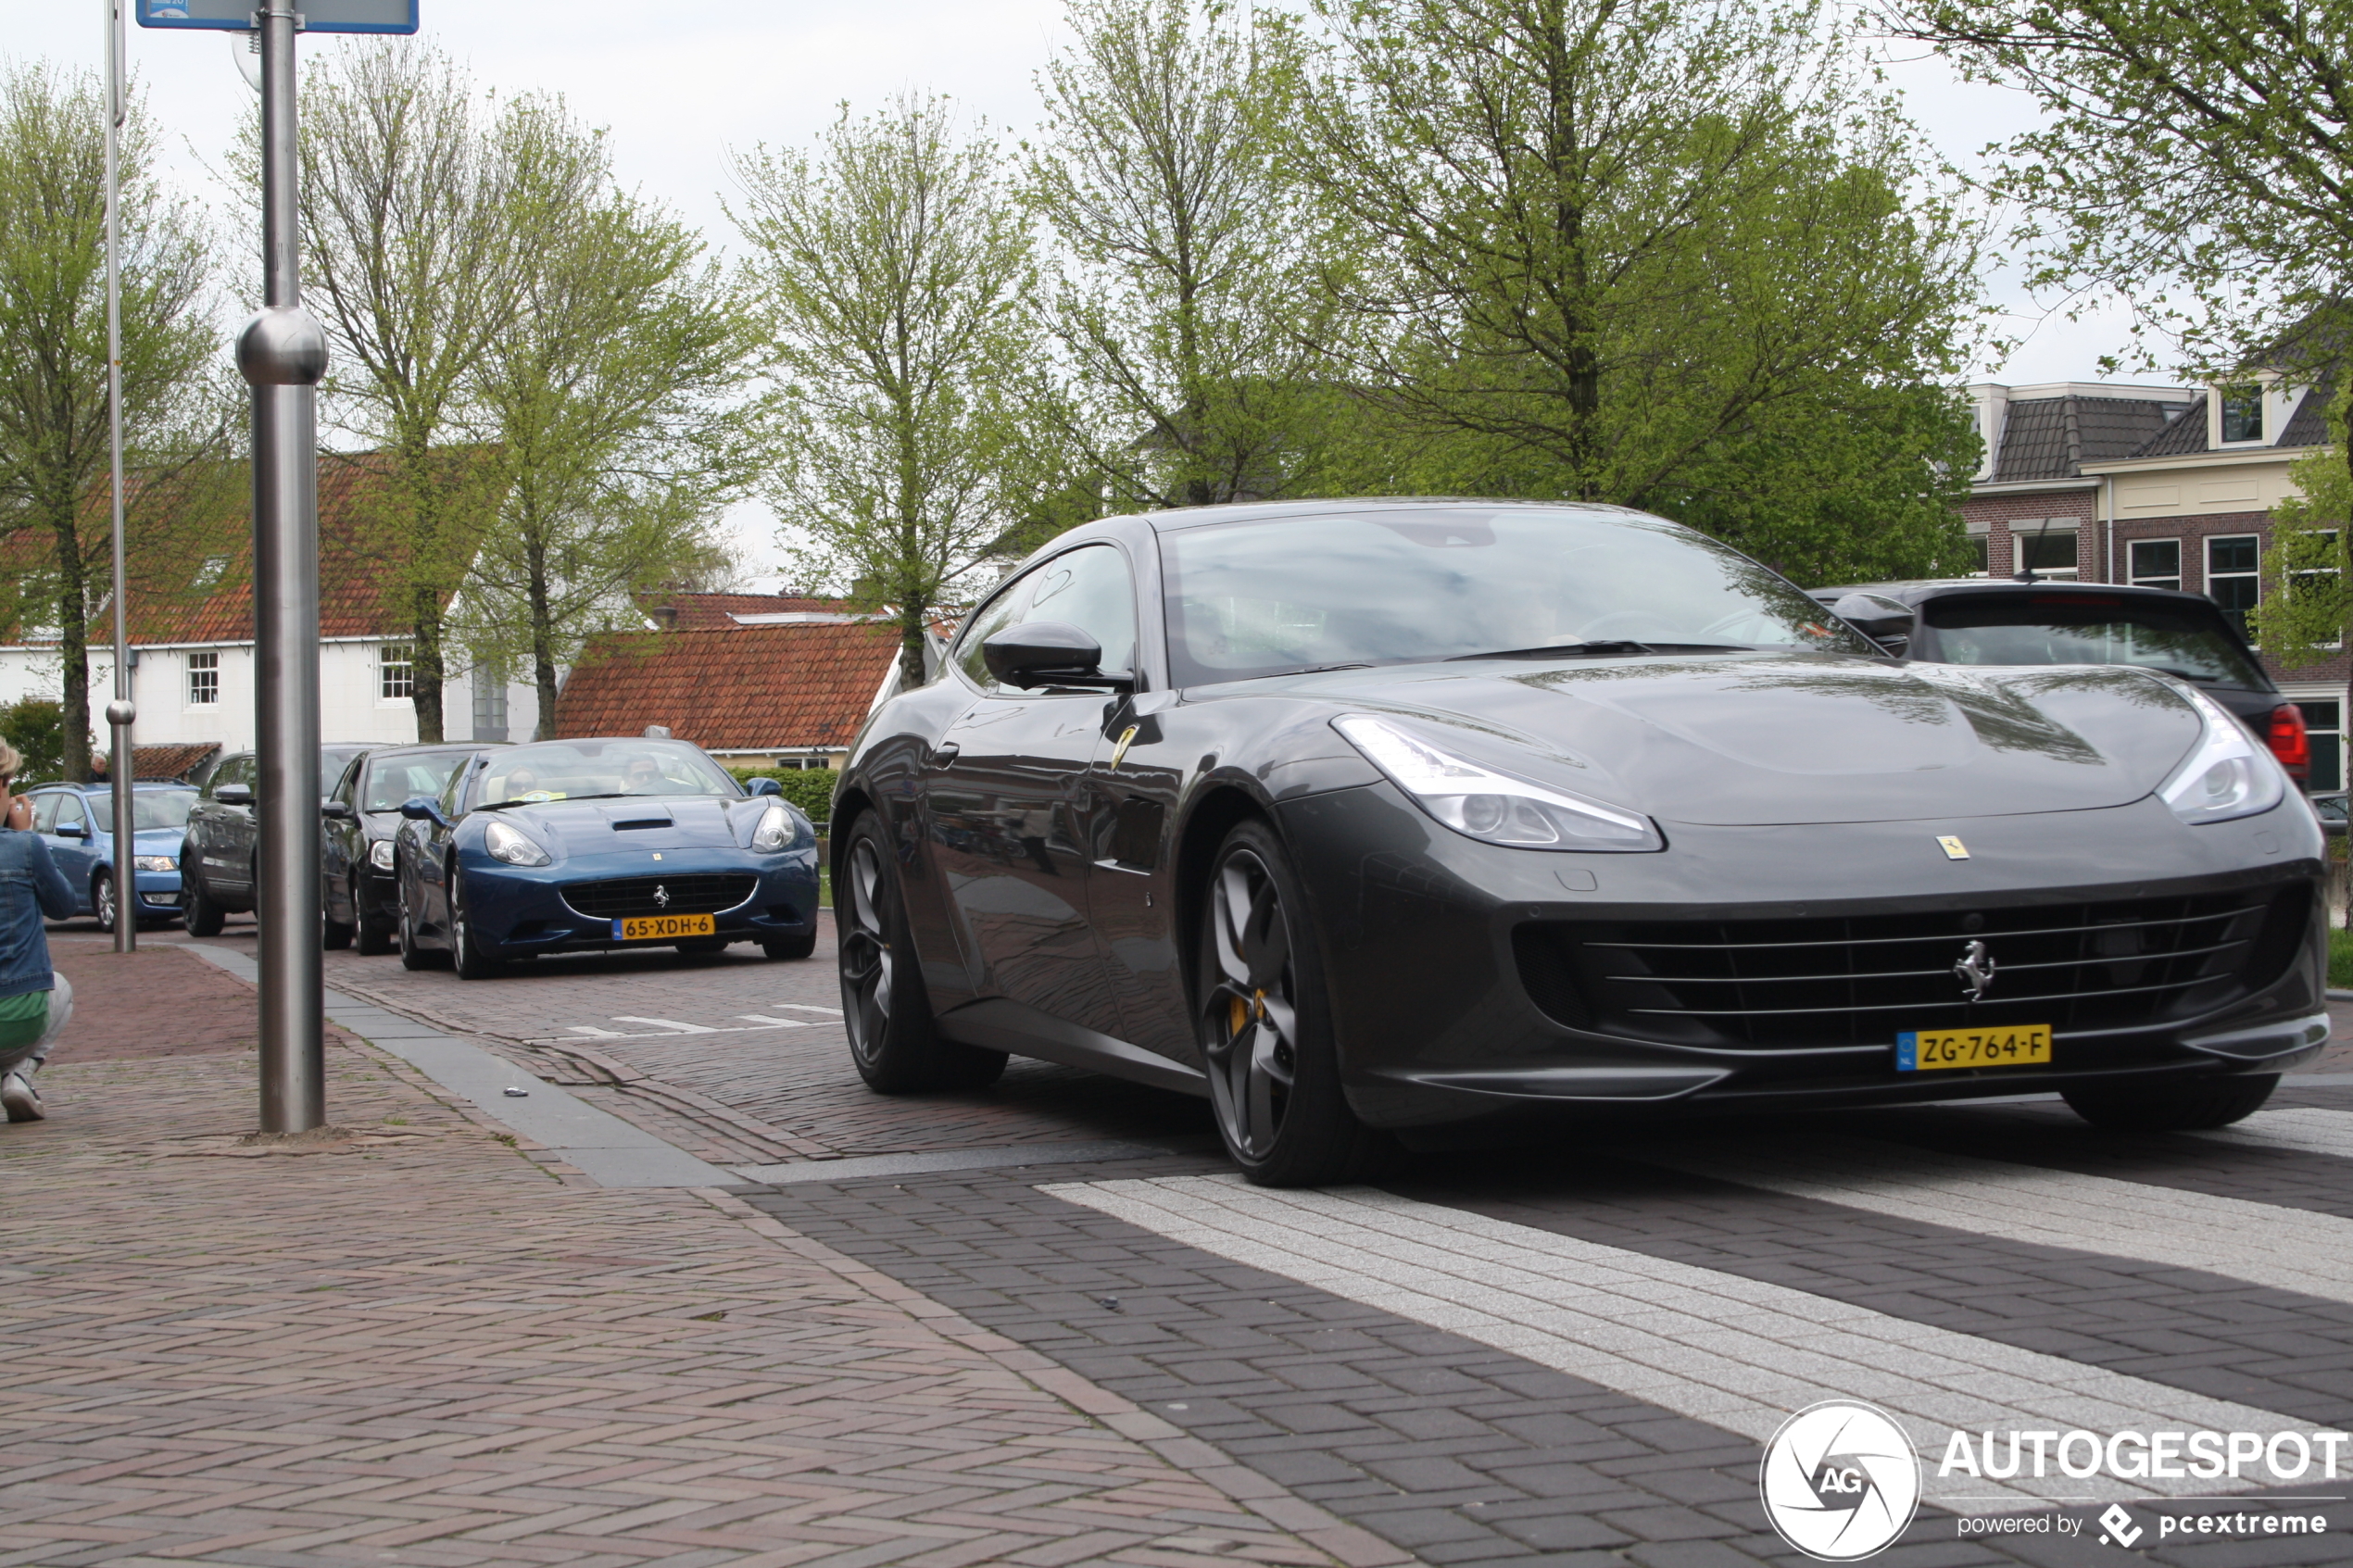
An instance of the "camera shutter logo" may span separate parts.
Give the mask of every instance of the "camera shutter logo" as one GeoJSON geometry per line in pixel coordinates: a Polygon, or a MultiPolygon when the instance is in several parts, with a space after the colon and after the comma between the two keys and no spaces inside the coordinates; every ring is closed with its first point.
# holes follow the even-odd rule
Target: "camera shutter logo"
{"type": "Polygon", "coordinates": [[[1855,1401],[1831,1400],[1802,1410],[1782,1424],[1767,1446],[1759,1475],[1760,1495],[1768,1520],[1785,1541],[1806,1556],[1824,1562],[1856,1562],[1880,1553],[1902,1536],[1919,1508],[1922,1474],[1911,1439],[1893,1418],[1876,1408],[1855,1401]]]}

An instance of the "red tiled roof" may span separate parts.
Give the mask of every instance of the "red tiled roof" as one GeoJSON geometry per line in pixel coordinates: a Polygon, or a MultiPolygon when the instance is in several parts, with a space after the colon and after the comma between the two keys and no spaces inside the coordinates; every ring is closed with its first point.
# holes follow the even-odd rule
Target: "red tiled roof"
{"type": "Polygon", "coordinates": [[[885,622],[759,626],[608,636],[592,641],[560,689],[554,734],[560,737],[639,734],[648,725],[665,725],[674,736],[717,751],[846,746],[855,734],[900,649],[895,629],[885,622]]]}
{"type": "Polygon", "coordinates": [[[726,630],[737,626],[732,616],[806,612],[850,613],[853,608],[848,600],[820,597],[721,593],[650,593],[640,596],[639,602],[650,617],[664,607],[677,609],[675,631],[726,630]]]}
{"type": "MultiPolygon", "coordinates": [[[[134,781],[177,781],[186,779],[195,769],[220,750],[220,743],[202,742],[147,746],[134,745],[134,781]]],[[[93,758],[93,778],[96,780],[110,777],[107,759],[102,754],[93,758]]]]}
{"type": "MultiPolygon", "coordinates": [[[[131,640],[141,645],[250,641],[252,631],[250,478],[244,463],[217,463],[182,470],[166,480],[138,479],[127,496],[126,560],[131,640]]],[[[375,521],[386,501],[385,461],[377,454],[321,454],[319,469],[321,634],[323,638],[402,635],[409,620],[396,603],[404,564],[399,552],[383,545],[389,532],[375,521]]],[[[15,534],[0,551],[0,567],[26,574],[42,571],[55,548],[51,536],[30,529],[15,534]]],[[[95,564],[88,600],[93,641],[110,636],[110,614],[99,613],[107,581],[104,562],[107,508],[102,486],[95,510],[95,564]]],[[[0,643],[32,639],[18,626],[0,626],[0,643]]]]}

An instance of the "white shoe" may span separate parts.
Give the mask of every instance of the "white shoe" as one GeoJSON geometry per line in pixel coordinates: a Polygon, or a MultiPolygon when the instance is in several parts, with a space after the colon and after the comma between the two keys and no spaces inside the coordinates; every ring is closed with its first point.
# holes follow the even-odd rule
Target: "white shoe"
{"type": "Polygon", "coordinates": [[[4,1108],[8,1123],[30,1123],[44,1119],[42,1098],[28,1078],[20,1073],[13,1072],[0,1077],[0,1108],[4,1108]]]}

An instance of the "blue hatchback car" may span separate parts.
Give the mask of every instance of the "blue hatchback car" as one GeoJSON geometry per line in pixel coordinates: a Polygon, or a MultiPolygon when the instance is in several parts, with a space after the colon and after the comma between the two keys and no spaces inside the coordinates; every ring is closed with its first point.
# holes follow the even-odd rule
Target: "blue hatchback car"
{"type": "MultiPolygon", "coordinates": [[[[113,845],[110,785],[102,784],[45,785],[29,792],[33,809],[33,830],[44,838],[54,860],[77,893],[78,913],[94,915],[103,930],[112,932],[119,914],[119,876],[113,845]]],[[[185,824],[199,792],[193,786],[171,783],[133,784],[133,918],[142,924],[169,922],[182,915],[181,856],[185,824]]]]}
{"type": "Polygon", "coordinates": [[[456,771],[438,798],[404,802],[395,854],[399,941],[404,964],[412,969],[451,961],[466,979],[493,975],[509,960],[542,953],[667,945],[685,952],[712,952],[736,942],[757,942],[770,959],[807,958],[813,949],[819,890],[815,834],[808,819],[762,779],[748,791],[697,746],[676,740],[633,738],[546,741],[481,753],[456,771]]]}

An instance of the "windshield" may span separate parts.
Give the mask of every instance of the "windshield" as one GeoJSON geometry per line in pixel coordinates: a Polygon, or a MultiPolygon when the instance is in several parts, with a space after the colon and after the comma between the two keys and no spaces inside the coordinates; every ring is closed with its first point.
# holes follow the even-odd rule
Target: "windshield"
{"type": "Polygon", "coordinates": [[[1864,654],[1875,651],[1785,580],[1704,535],[1659,519],[1620,513],[1467,505],[1243,522],[1171,531],[1161,536],[1173,683],[1183,686],[1327,668],[1433,660],[1576,644],[1691,645],[1818,649],[1864,654]]]}
{"type": "Polygon", "coordinates": [[[369,812],[396,811],[409,797],[438,798],[454,771],[472,753],[454,752],[371,759],[367,768],[359,809],[369,812]]]}
{"type": "Polygon", "coordinates": [[[183,828],[199,795],[195,789],[182,790],[134,790],[132,794],[133,831],[183,828]]]}
{"type": "Polygon", "coordinates": [[[345,746],[338,747],[331,746],[321,748],[320,793],[323,796],[333,792],[351,761],[364,751],[365,747],[345,746]]]}
{"type": "Polygon", "coordinates": [[[1921,653],[1944,662],[1973,665],[2117,664],[2155,669],[2188,679],[2265,690],[2269,684],[2225,629],[2218,610],[2161,600],[2133,602],[2120,596],[2079,595],[2023,596],[1969,595],[1930,600],[1923,608],[1924,623],[1933,632],[1935,648],[1921,653]]]}
{"type": "Polygon", "coordinates": [[[497,751],[489,759],[476,807],[594,797],[739,797],[743,792],[734,780],[696,746],[673,741],[628,739],[548,742],[497,751]]]}

